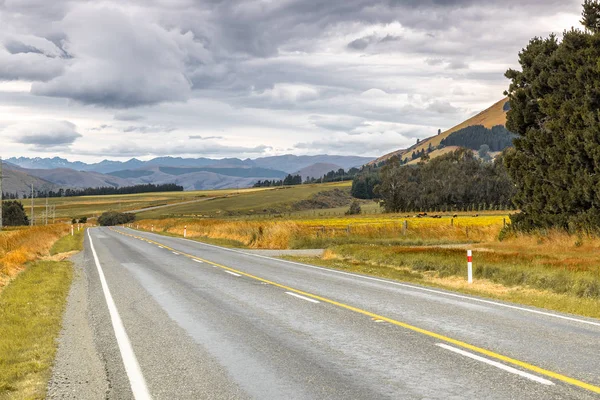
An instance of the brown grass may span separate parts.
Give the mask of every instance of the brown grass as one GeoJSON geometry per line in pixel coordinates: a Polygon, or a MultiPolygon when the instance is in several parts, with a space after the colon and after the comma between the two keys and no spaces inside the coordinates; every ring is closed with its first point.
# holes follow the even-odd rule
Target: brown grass
{"type": "MultiPolygon", "coordinates": [[[[254,220],[182,219],[170,218],[172,219],[144,220],[133,224],[143,230],[150,231],[154,225],[154,231],[182,236],[187,225],[187,238],[214,239],[231,241],[250,248],[278,249],[315,247],[319,248],[332,244],[338,244],[350,242],[357,243],[381,240],[411,241],[413,242],[427,240],[446,243],[465,242],[480,242],[496,238],[501,228],[500,224],[459,226],[458,221],[455,226],[450,226],[448,219],[413,221],[409,223],[409,228],[404,235],[401,221],[393,222],[363,222],[359,219],[291,220],[253,221],[254,220]]],[[[485,217],[479,219],[484,222],[485,217]]]]}
{"type": "Polygon", "coordinates": [[[25,227],[17,230],[13,230],[0,233],[0,289],[17,274],[24,269],[26,263],[37,259],[48,254],[51,247],[60,237],[65,235],[69,231],[69,226],[65,224],[53,225],[29,228],[25,227]]]}

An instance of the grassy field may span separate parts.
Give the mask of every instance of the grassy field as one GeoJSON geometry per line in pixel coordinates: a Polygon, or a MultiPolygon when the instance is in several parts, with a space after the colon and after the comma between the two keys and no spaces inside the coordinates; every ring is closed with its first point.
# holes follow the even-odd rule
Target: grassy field
{"type": "Polygon", "coordinates": [[[271,188],[259,191],[246,191],[204,202],[188,204],[143,212],[137,216],[142,219],[169,217],[197,217],[208,216],[213,217],[236,216],[272,216],[276,214],[289,213],[293,212],[293,203],[300,200],[306,199],[320,192],[337,188],[347,188],[351,187],[351,182],[316,184],[284,187],[280,188],[271,188]]]}
{"type": "Polygon", "coordinates": [[[3,260],[11,260],[8,264],[0,263],[5,273],[10,270],[11,281],[0,293],[0,399],[44,399],[45,392],[56,350],[56,340],[62,324],[62,316],[73,275],[72,263],[61,260],[67,255],[82,248],[83,240],[83,229],[74,236],[68,235],[69,229],[67,224],[52,226],[44,227],[24,228],[0,234],[0,250],[3,255],[3,260]]]}
{"type": "MultiPolygon", "coordinates": [[[[187,201],[199,200],[204,198],[229,196],[238,193],[250,193],[256,191],[267,190],[264,188],[249,188],[247,189],[234,189],[199,191],[152,193],[124,195],[91,196],[52,198],[48,199],[48,204],[56,206],[56,217],[62,219],[67,219],[76,218],[84,216],[92,217],[100,214],[105,211],[112,210],[122,212],[169,204],[174,204],[187,201]]],[[[46,198],[34,199],[34,213],[40,217],[45,211],[46,198]]],[[[28,216],[30,212],[30,200],[22,200],[28,216]]]]}

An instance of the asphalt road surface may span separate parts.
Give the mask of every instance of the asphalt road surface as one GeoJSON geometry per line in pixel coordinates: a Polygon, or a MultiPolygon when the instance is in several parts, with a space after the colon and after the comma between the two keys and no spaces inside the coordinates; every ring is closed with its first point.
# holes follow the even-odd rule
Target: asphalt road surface
{"type": "Polygon", "coordinates": [[[83,312],[64,330],[50,392],[52,398],[93,398],[97,392],[110,399],[235,399],[239,398],[278,399],[600,399],[600,321],[480,299],[444,291],[309,266],[175,238],[121,228],[90,228],[82,258],[77,262],[85,297],[76,301],[83,312]],[[100,365],[93,372],[78,365],[100,365]]]}

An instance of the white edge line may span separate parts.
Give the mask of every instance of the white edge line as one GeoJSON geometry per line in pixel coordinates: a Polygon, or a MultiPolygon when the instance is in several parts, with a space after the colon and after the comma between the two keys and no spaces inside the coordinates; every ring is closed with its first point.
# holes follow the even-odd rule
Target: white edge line
{"type": "MultiPolygon", "coordinates": [[[[209,247],[216,248],[249,256],[257,257],[286,263],[343,275],[351,276],[367,280],[375,281],[426,292],[434,293],[450,297],[508,308],[565,320],[600,327],[600,322],[590,321],[561,315],[502,303],[446,292],[388,280],[345,272],[292,261],[270,257],[252,253],[247,253],[239,250],[222,247],[188,239],[182,238],[172,238],[187,241],[209,247]]],[[[142,232],[146,234],[151,232],[142,232]]],[[[157,235],[164,238],[165,236],[157,235]]]]}
{"type": "Polygon", "coordinates": [[[121,355],[122,360],[127,374],[135,400],[150,400],[151,396],[148,389],[139,364],[135,355],[130,341],[109,289],[100,263],[91,237],[90,230],[88,230],[88,235],[90,246],[100,279],[101,285],[110,315],[115,335],[121,355]]]}
{"type": "Polygon", "coordinates": [[[309,298],[292,292],[285,292],[286,294],[305,300],[314,303],[320,303],[320,302],[314,299],[309,298]]]}
{"type": "Polygon", "coordinates": [[[514,368],[503,364],[457,348],[441,343],[437,343],[436,346],[440,347],[453,352],[470,358],[493,366],[508,372],[512,373],[541,384],[551,386],[555,385],[553,382],[543,378],[537,376],[514,368]]]}
{"type": "Polygon", "coordinates": [[[233,275],[237,277],[239,277],[242,275],[233,272],[231,271],[225,270],[223,271],[229,274],[233,275]]]}

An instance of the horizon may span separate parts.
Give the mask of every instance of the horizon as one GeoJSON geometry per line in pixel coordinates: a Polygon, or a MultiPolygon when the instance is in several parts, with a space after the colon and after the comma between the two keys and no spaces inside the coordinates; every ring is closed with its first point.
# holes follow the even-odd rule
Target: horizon
{"type": "Polygon", "coordinates": [[[448,5],[425,2],[334,2],[308,4],[295,0],[286,3],[234,2],[225,7],[182,0],[168,6],[159,3],[141,4],[133,0],[75,4],[60,0],[47,7],[44,2],[33,0],[25,5],[15,2],[0,4],[0,19],[4,27],[0,40],[0,136],[2,157],[61,158],[93,164],[106,159],[124,162],[132,158],[146,160],[159,157],[252,159],[281,155],[359,155],[375,158],[451,128],[502,99],[509,82],[502,76],[508,68],[518,68],[517,55],[531,38],[580,26],[580,1],[518,2],[495,1],[483,4],[469,0],[457,0],[448,5]]]}

